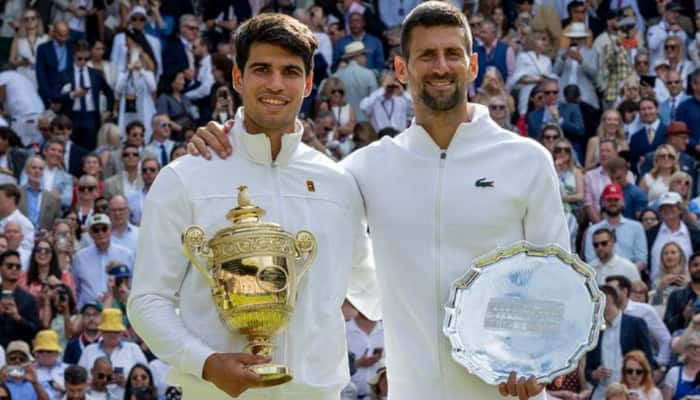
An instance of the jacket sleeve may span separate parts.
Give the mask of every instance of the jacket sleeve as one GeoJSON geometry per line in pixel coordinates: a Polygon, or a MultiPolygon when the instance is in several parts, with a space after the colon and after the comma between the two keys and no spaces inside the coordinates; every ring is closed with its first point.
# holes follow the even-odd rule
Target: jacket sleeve
{"type": "Polygon", "coordinates": [[[670,333],[675,331],[684,328],[686,324],[685,318],[683,316],[683,309],[685,305],[683,301],[685,298],[684,294],[685,290],[679,290],[672,293],[669,297],[663,320],[670,333]]]}
{"type": "Polygon", "coordinates": [[[647,265],[648,255],[646,236],[643,227],[638,224],[635,230],[634,241],[634,258],[630,261],[637,262],[642,262],[645,266],[647,265]]]}
{"type": "Polygon", "coordinates": [[[523,220],[524,234],[526,240],[536,244],[548,244],[555,243],[570,251],[569,232],[560,195],[558,178],[554,168],[552,158],[544,147],[539,146],[535,149],[538,153],[536,158],[535,171],[533,171],[533,180],[530,185],[531,189],[527,201],[527,209],[523,220]]]}
{"type": "Polygon", "coordinates": [[[48,107],[51,98],[48,76],[48,65],[46,61],[45,50],[45,46],[41,46],[38,48],[35,67],[36,77],[38,85],[38,90],[41,97],[44,103],[45,107],[48,107]]]}
{"type": "Polygon", "coordinates": [[[563,121],[561,127],[565,132],[579,136],[585,135],[585,131],[582,114],[579,107],[574,107],[574,105],[568,105],[562,109],[562,115],[563,121]]]}
{"type": "Polygon", "coordinates": [[[194,210],[189,200],[191,196],[181,180],[172,169],[167,167],[160,172],[145,201],[142,223],[140,229],[136,263],[133,273],[133,287],[128,303],[128,313],[131,324],[158,357],[179,371],[201,377],[205,360],[215,351],[186,327],[177,312],[180,300],[177,293],[186,276],[192,279],[200,278],[197,270],[193,268],[187,276],[188,260],[181,250],[180,243],[181,230],[192,222],[194,210]]]}
{"type": "Polygon", "coordinates": [[[111,112],[114,108],[114,99],[115,101],[114,93],[112,89],[107,83],[107,81],[103,78],[101,74],[100,74],[98,79],[100,80],[101,84],[101,92],[105,95],[107,102],[107,110],[111,112]]]}

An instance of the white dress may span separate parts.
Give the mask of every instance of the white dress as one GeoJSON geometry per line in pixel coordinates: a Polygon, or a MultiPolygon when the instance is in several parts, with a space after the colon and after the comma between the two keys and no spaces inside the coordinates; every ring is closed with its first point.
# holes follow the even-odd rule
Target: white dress
{"type": "Polygon", "coordinates": [[[33,44],[25,37],[21,38],[17,38],[17,58],[21,59],[23,58],[29,60],[30,65],[16,68],[16,71],[29,79],[33,84],[36,89],[37,87],[36,74],[35,70],[36,58],[36,53],[39,46],[49,40],[48,35],[43,35],[36,38],[33,44]]]}
{"type": "Polygon", "coordinates": [[[350,114],[351,104],[346,104],[342,106],[331,106],[331,110],[335,118],[338,125],[343,126],[350,122],[350,114]]]}
{"type": "Polygon", "coordinates": [[[517,84],[518,80],[525,76],[552,76],[552,68],[551,59],[546,55],[542,54],[538,56],[534,51],[521,51],[516,58],[515,72],[509,78],[506,84],[506,90],[511,91],[514,87],[519,89],[517,108],[519,115],[525,115],[526,113],[530,94],[536,84],[517,84]]]}
{"type": "Polygon", "coordinates": [[[660,174],[656,179],[650,173],[646,173],[643,178],[648,188],[648,200],[650,204],[654,201],[658,199],[661,195],[669,190],[668,186],[664,182],[663,178],[660,174]]]}
{"type": "Polygon", "coordinates": [[[156,80],[153,72],[145,69],[138,70],[140,71],[126,72],[120,72],[115,87],[115,95],[120,96],[118,123],[119,128],[122,135],[122,140],[125,140],[126,127],[130,121],[138,120],[144,123],[145,127],[145,143],[149,143],[152,131],[150,122],[155,112],[155,107],[152,94],[156,92],[156,80]],[[135,96],[135,112],[127,112],[127,96],[135,96]]]}

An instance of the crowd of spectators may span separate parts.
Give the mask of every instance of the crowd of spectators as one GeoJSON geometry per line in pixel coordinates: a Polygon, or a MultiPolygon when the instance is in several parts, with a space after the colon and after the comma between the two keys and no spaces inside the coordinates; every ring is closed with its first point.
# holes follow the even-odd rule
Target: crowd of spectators
{"type": "MultiPolygon", "coordinates": [[[[314,32],[320,45],[314,57],[313,89],[304,102],[299,117],[304,125],[303,142],[337,160],[385,136],[394,136],[410,125],[414,106],[408,89],[393,73],[393,58],[399,54],[401,20],[420,0],[32,0],[8,0],[0,3],[0,246],[0,399],[176,399],[180,390],[165,383],[167,368],[131,330],[126,308],[144,198],[161,168],[184,154],[196,127],[212,120],[223,122],[234,117],[242,103],[231,82],[236,50],[231,37],[240,23],[261,12],[281,12],[298,18],[314,32]]],[[[483,104],[500,127],[539,142],[551,152],[570,231],[572,249],[596,269],[598,282],[608,297],[605,312],[607,329],[577,370],[548,385],[550,399],[669,399],[700,396],[700,137],[700,10],[696,0],[451,0],[468,15],[480,71],[468,90],[473,102],[483,104]]],[[[343,393],[343,399],[385,399],[388,389],[384,359],[382,322],[369,320],[346,301],[342,309],[346,322],[352,381],[343,393]]]]}

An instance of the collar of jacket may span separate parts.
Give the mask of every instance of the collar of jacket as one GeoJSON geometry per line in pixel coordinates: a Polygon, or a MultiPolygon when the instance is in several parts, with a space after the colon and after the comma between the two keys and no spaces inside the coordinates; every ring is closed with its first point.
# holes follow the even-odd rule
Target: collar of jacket
{"type": "Polygon", "coordinates": [[[234,149],[242,149],[247,158],[254,163],[270,166],[286,166],[300,144],[303,133],[303,126],[299,120],[295,120],[295,131],[288,133],[282,134],[282,145],[279,153],[274,161],[272,160],[271,143],[267,135],[260,133],[250,133],[246,131],[243,124],[244,116],[244,108],[239,106],[234,123],[234,149]]]}
{"type": "MultiPolygon", "coordinates": [[[[460,124],[446,151],[451,152],[462,146],[462,144],[475,140],[476,138],[495,130],[501,130],[501,128],[490,118],[488,108],[484,105],[473,103],[467,103],[472,112],[471,121],[460,124]]],[[[409,152],[423,156],[430,157],[434,157],[443,152],[424,128],[416,123],[414,118],[410,127],[401,135],[396,139],[400,142],[403,142],[409,152]]]]}

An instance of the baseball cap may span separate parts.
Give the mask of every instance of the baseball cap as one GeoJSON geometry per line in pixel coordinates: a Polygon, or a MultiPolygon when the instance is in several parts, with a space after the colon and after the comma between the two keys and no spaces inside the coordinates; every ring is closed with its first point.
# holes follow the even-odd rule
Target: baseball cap
{"type": "Polygon", "coordinates": [[[88,221],[88,227],[91,227],[95,225],[100,225],[100,224],[104,225],[111,226],[111,221],[109,217],[105,214],[98,213],[91,216],[88,221]]]}
{"type": "Polygon", "coordinates": [[[605,186],[601,197],[605,200],[612,199],[624,199],[622,187],[617,183],[612,183],[605,186]]]}
{"type": "Polygon", "coordinates": [[[81,307],[80,312],[81,314],[85,312],[85,310],[89,308],[93,308],[97,310],[97,311],[101,313],[102,311],[102,306],[100,303],[96,302],[87,302],[81,307]]]}
{"type": "Polygon", "coordinates": [[[660,198],[659,199],[659,207],[666,205],[680,205],[682,202],[682,198],[679,193],[673,192],[667,192],[663,194],[662,194],[660,198]]]}
{"type": "Polygon", "coordinates": [[[144,7],[140,6],[134,6],[129,13],[128,18],[130,19],[135,15],[140,15],[147,16],[147,13],[144,7]]]}
{"type": "Polygon", "coordinates": [[[125,265],[123,264],[117,264],[119,265],[115,265],[108,269],[107,273],[110,275],[114,276],[115,278],[119,278],[130,277],[131,275],[130,269],[125,265]]]}
{"type": "Polygon", "coordinates": [[[676,1],[672,1],[668,3],[667,3],[665,7],[665,10],[668,11],[681,11],[683,10],[683,6],[678,2],[676,1]]]}

